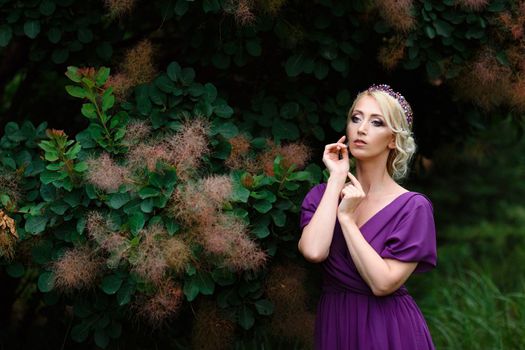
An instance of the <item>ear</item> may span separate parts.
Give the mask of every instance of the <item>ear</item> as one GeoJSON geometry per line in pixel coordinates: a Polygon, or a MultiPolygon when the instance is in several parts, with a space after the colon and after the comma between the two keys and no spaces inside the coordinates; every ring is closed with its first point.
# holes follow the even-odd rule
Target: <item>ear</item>
{"type": "Polygon", "coordinates": [[[388,148],[393,149],[397,148],[396,147],[396,138],[395,134],[393,134],[390,141],[388,145],[388,148]]]}

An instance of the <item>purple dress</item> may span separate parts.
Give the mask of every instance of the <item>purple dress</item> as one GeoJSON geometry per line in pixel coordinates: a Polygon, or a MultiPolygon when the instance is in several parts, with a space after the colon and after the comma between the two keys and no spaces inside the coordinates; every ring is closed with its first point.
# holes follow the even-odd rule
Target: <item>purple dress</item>
{"type": "MultiPolygon", "coordinates": [[[[323,279],[322,294],[318,305],[315,329],[315,339],[316,349],[338,350],[417,350],[434,349],[430,333],[420,310],[404,285],[390,295],[381,297],[375,296],[358,272],[350,255],[339,223],[337,219],[328,258],[322,263],[323,279]]],[[[395,259],[408,262],[418,262],[415,272],[426,272],[436,266],[436,236],[432,205],[428,198],[418,192],[406,192],[400,195],[361,226],[360,230],[365,238],[381,257],[395,259]]],[[[306,196],[302,204],[300,221],[301,229],[309,223],[326,189],[326,184],[321,184],[312,188],[306,196]]]]}

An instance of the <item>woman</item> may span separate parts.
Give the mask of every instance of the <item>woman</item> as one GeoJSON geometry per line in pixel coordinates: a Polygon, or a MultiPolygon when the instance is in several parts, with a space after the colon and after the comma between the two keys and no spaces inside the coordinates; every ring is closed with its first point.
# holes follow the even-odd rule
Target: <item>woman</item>
{"type": "Polygon", "coordinates": [[[412,112],[406,100],[387,85],[374,85],[358,95],[348,114],[346,136],[325,147],[323,161],[330,174],[328,181],[312,188],[303,201],[301,216],[302,235],[298,247],[308,261],[322,263],[323,277],[322,295],[319,302],[316,322],[315,341],[316,349],[368,349],[421,350],[434,348],[427,325],[419,309],[403,284],[413,272],[427,271],[436,266],[436,240],[432,206],[428,198],[419,193],[408,191],[397,183],[408,171],[408,163],[415,150],[415,143],[411,136],[412,112]],[[349,172],[349,151],[356,160],[356,177],[349,172]],[[348,137],[348,150],[345,142],[348,137]]]}

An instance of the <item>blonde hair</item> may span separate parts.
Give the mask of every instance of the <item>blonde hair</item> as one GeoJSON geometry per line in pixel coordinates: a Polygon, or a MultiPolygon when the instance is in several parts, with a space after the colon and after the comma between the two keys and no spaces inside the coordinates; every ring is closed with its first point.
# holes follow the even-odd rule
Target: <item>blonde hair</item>
{"type": "Polygon", "coordinates": [[[355,107],[360,98],[366,95],[373,97],[378,104],[386,121],[387,126],[391,129],[395,136],[395,148],[390,151],[387,161],[387,170],[390,176],[396,181],[404,178],[408,175],[410,162],[416,150],[416,146],[411,129],[411,125],[407,121],[406,114],[396,99],[385,92],[376,90],[372,91],[367,90],[358,94],[351,107],[348,113],[346,126],[349,122],[355,107]]]}

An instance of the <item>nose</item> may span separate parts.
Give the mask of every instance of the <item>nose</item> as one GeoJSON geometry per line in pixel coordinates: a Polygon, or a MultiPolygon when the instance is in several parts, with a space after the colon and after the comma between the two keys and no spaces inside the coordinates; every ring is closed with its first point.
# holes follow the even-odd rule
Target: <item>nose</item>
{"type": "Polygon", "coordinates": [[[359,122],[358,130],[357,128],[358,134],[366,135],[367,131],[367,123],[363,122],[361,122],[360,124],[359,122]]]}

